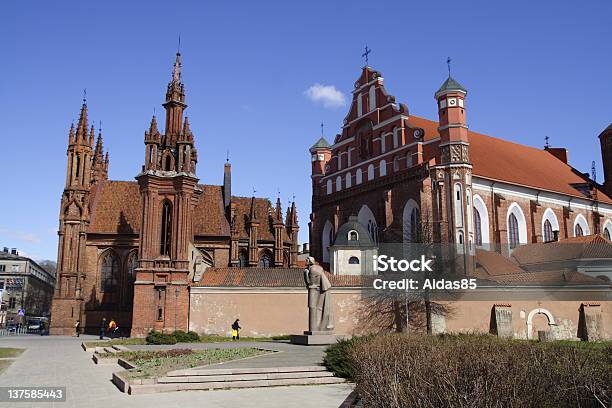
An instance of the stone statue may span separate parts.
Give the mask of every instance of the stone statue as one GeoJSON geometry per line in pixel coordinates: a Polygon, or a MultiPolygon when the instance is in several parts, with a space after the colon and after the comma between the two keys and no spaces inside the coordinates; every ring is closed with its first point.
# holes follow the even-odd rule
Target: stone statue
{"type": "Polygon", "coordinates": [[[309,326],[309,332],[313,333],[320,332],[330,332],[334,329],[332,313],[332,302],[330,290],[331,285],[322,267],[315,264],[314,258],[308,256],[307,263],[307,267],[304,271],[305,282],[308,290],[309,326]]]}

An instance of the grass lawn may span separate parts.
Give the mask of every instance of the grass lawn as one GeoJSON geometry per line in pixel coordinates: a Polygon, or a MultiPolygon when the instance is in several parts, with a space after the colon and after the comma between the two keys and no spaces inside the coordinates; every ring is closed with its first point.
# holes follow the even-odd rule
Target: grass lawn
{"type": "Polygon", "coordinates": [[[253,342],[270,341],[285,340],[289,340],[289,336],[284,336],[262,337],[242,337],[238,340],[232,340],[231,336],[208,335],[200,335],[200,342],[204,343],[227,342],[237,341],[242,342],[253,342]]]}
{"type": "Polygon", "coordinates": [[[0,358],[14,358],[19,356],[24,350],[25,349],[15,348],[0,348],[0,358]]]}
{"type": "MultiPolygon", "coordinates": [[[[233,349],[212,349],[204,350],[176,349],[160,351],[134,351],[114,353],[111,356],[125,359],[136,365],[135,369],[127,370],[127,378],[152,378],[161,376],[170,371],[180,369],[190,368],[223,362],[238,359],[256,356],[268,353],[268,351],[261,350],[253,348],[237,348],[233,349]]],[[[101,353],[102,358],[112,353],[101,353]]]]}
{"type": "MultiPolygon", "coordinates": [[[[0,348],[0,358],[16,358],[23,353],[24,349],[16,348],[0,348]]],[[[5,360],[0,360],[0,374],[10,366],[13,361],[12,359],[5,360]]]]}

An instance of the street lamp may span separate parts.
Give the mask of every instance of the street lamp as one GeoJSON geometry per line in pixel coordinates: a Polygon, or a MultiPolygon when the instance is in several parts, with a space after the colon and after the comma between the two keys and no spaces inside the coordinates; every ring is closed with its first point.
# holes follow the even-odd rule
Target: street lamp
{"type": "Polygon", "coordinates": [[[178,303],[178,299],[180,292],[180,290],[177,286],[175,289],[175,309],[174,328],[175,333],[177,329],[177,315],[178,303]]]}

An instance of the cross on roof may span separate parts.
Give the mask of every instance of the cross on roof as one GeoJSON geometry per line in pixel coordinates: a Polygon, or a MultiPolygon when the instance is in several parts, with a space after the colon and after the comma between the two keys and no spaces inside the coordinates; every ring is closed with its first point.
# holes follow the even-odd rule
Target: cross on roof
{"type": "Polygon", "coordinates": [[[545,147],[549,147],[549,138],[547,135],[545,138],[545,147]]]}
{"type": "Polygon", "coordinates": [[[447,63],[449,78],[451,75],[451,65],[452,59],[449,57],[447,57],[447,63]]]}
{"type": "Polygon", "coordinates": [[[361,56],[365,58],[365,63],[367,67],[368,65],[368,57],[371,52],[371,48],[370,50],[366,44],[365,48],[365,52],[361,56]]]}
{"type": "Polygon", "coordinates": [[[86,100],[87,94],[86,88],[84,88],[83,93],[83,101],[85,104],[86,100]]]}
{"type": "Polygon", "coordinates": [[[324,134],[324,123],[322,122],[320,126],[321,126],[321,135],[323,138],[324,134]]]}

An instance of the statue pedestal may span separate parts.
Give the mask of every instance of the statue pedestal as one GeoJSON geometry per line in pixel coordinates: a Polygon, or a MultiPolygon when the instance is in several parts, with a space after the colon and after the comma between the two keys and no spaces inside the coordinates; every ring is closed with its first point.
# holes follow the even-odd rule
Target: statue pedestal
{"type": "Polygon", "coordinates": [[[304,331],[304,335],[290,335],[290,341],[292,344],[305,345],[327,345],[336,343],[338,339],[338,336],[334,335],[332,331],[304,331]]]}

